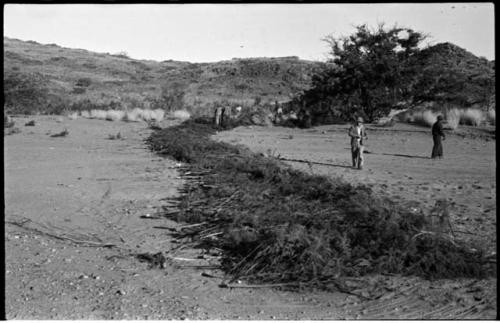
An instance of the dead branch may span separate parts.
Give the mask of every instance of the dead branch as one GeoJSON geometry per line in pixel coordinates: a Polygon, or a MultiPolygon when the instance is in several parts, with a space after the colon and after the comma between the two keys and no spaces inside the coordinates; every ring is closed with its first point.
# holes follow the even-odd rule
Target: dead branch
{"type": "Polygon", "coordinates": [[[428,234],[431,235],[437,236],[447,240],[451,243],[456,247],[458,247],[458,246],[452,239],[448,238],[442,234],[436,233],[437,232],[424,231],[420,231],[420,232],[412,237],[412,241],[413,240],[422,235],[428,234]]]}
{"type": "Polygon", "coordinates": [[[106,247],[104,248],[119,247],[115,244],[111,243],[102,243],[91,241],[87,241],[77,240],[66,236],[53,234],[54,233],[45,232],[41,230],[34,228],[30,228],[25,226],[26,223],[32,222],[31,220],[27,219],[21,222],[11,221],[6,221],[5,223],[11,224],[22,228],[26,230],[34,232],[41,235],[45,235],[57,239],[70,241],[74,243],[84,245],[90,247],[106,247]]]}

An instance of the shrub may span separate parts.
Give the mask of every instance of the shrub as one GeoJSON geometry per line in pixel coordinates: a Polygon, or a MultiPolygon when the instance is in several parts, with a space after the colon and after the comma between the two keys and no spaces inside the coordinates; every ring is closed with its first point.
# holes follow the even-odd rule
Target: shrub
{"type": "Polygon", "coordinates": [[[495,109],[490,109],[489,111],[488,109],[487,116],[487,120],[493,125],[497,124],[495,122],[495,109]]]}
{"type": "Polygon", "coordinates": [[[152,120],[158,121],[162,121],[164,119],[165,111],[161,109],[156,109],[152,111],[152,120]]]}
{"type": "Polygon", "coordinates": [[[467,109],[461,114],[460,123],[462,124],[475,126],[479,126],[484,120],[484,116],[482,111],[477,109],[467,109]]]}
{"type": "Polygon", "coordinates": [[[153,119],[153,115],[154,115],[153,111],[148,109],[144,109],[146,110],[141,110],[140,117],[145,121],[149,121],[153,119]]]}
{"type": "Polygon", "coordinates": [[[171,114],[172,118],[181,120],[185,120],[190,118],[190,113],[188,111],[184,110],[176,110],[171,114]]]}
{"type": "Polygon", "coordinates": [[[417,110],[412,110],[404,112],[401,118],[404,122],[411,123],[428,127],[430,127],[434,124],[437,119],[437,114],[431,110],[423,110],[419,109],[417,110]]]}
{"type": "Polygon", "coordinates": [[[125,112],[120,110],[107,110],[106,113],[105,119],[109,121],[118,121],[122,120],[125,114],[125,112]]]}
{"type": "Polygon", "coordinates": [[[103,110],[93,109],[94,110],[90,110],[90,118],[92,119],[96,119],[105,120],[107,115],[107,112],[103,110]]]}
{"type": "Polygon", "coordinates": [[[81,87],[86,87],[90,86],[92,82],[90,78],[81,78],[77,80],[76,85],[76,86],[81,87]]]}
{"type": "Polygon", "coordinates": [[[422,123],[430,127],[435,123],[437,119],[437,115],[432,111],[431,110],[427,110],[422,112],[422,123]]]}
{"type": "Polygon", "coordinates": [[[90,118],[90,111],[86,110],[84,110],[80,111],[80,113],[81,117],[86,118],[90,118]]]}
{"type": "Polygon", "coordinates": [[[453,109],[448,110],[446,114],[446,121],[448,126],[453,130],[457,129],[458,126],[460,122],[461,112],[457,108],[453,108],[453,109]]]}
{"type": "Polygon", "coordinates": [[[132,122],[136,122],[140,121],[141,117],[142,109],[136,108],[135,108],[131,111],[127,111],[125,112],[124,121],[132,122]]]}
{"type": "Polygon", "coordinates": [[[79,86],[75,87],[74,86],[72,93],[75,94],[84,94],[86,92],[86,88],[82,87],[77,87],[79,86]]]}
{"type": "Polygon", "coordinates": [[[46,106],[49,100],[47,85],[47,80],[41,74],[33,73],[23,73],[8,71],[4,72],[4,110],[9,113],[22,114],[31,114],[35,112],[35,109],[39,109],[46,106]]]}

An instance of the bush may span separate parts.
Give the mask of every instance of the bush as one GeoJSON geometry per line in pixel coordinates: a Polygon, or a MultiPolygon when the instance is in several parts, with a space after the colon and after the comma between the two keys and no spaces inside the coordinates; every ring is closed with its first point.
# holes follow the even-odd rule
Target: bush
{"type": "Polygon", "coordinates": [[[421,122],[427,126],[432,127],[432,126],[437,120],[437,114],[430,110],[427,110],[422,112],[422,120],[421,122]]]}
{"type": "Polygon", "coordinates": [[[23,73],[8,71],[4,72],[4,108],[8,113],[15,114],[31,114],[43,110],[43,108],[47,106],[49,99],[48,91],[45,85],[47,81],[40,74],[32,73],[23,73]]]}
{"type": "Polygon", "coordinates": [[[94,110],[90,110],[90,118],[92,119],[96,119],[105,120],[107,116],[107,112],[103,110],[102,110],[92,109],[94,110]]]}
{"type": "Polygon", "coordinates": [[[460,123],[461,124],[470,125],[474,126],[478,126],[483,122],[485,118],[483,113],[481,110],[475,109],[467,109],[461,114],[460,123]]]}
{"type": "Polygon", "coordinates": [[[106,113],[105,119],[109,121],[119,121],[123,119],[125,115],[125,113],[124,111],[116,110],[107,110],[106,113]]]}
{"type": "Polygon", "coordinates": [[[185,120],[190,118],[190,113],[188,111],[184,110],[177,110],[172,113],[171,114],[172,118],[181,120],[185,120]]]}
{"type": "Polygon", "coordinates": [[[133,122],[137,122],[141,120],[141,116],[142,110],[143,109],[135,108],[131,111],[127,111],[125,112],[124,121],[133,122]]]}
{"type": "Polygon", "coordinates": [[[80,110],[80,116],[84,118],[90,118],[90,112],[86,110],[82,110],[81,112],[80,110]]]}
{"type": "Polygon", "coordinates": [[[489,111],[488,109],[487,116],[487,120],[493,125],[497,124],[495,122],[495,109],[490,109],[489,111]]]}
{"type": "Polygon", "coordinates": [[[88,87],[90,86],[92,82],[90,78],[81,78],[77,80],[76,85],[78,87],[88,87]]]}
{"type": "Polygon", "coordinates": [[[461,114],[460,110],[456,109],[458,108],[455,108],[448,110],[446,114],[446,121],[448,126],[453,130],[457,129],[460,122],[461,114]]]}

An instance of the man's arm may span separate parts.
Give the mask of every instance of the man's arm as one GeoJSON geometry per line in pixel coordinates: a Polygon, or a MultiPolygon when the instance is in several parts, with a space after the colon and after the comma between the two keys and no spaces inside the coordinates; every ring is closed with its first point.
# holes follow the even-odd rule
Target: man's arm
{"type": "Polygon", "coordinates": [[[438,128],[438,132],[441,137],[442,135],[443,140],[445,140],[445,134],[443,129],[443,125],[440,123],[439,122],[438,128]]]}

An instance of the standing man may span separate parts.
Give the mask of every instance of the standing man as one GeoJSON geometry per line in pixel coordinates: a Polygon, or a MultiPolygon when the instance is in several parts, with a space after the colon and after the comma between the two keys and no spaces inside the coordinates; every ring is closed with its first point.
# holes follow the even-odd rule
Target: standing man
{"type": "Polygon", "coordinates": [[[364,156],[363,155],[364,148],[363,144],[364,144],[363,140],[367,138],[365,128],[363,125],[363,119],[359,116],[355,121],[353,125],[349,129],[348,134],[351,138],[351,147],[353,168],[363,169],[364,156]]]}
{"type": "Polygon", "coordinates": [[[221,125],[222,109],[221,107],[216,107],[215,112],[214,118],[214,122],[216,126],[220,126],[221,125]]]}
{"type": "Polygon", "coordinates": [[[442,140],[444,141],[445,140],[445,136],[442,123],[443,119],[442,115],[438,115],[440,116],[437,116],[437,121],[433,124],[432,129],[432,133],[434,146],[433,146],[431,158],[433,159],[437,158],[442,159],[443,157],[443,153],[442,140]]]}

